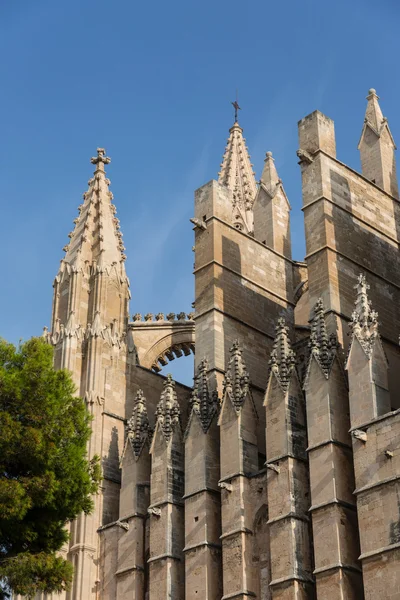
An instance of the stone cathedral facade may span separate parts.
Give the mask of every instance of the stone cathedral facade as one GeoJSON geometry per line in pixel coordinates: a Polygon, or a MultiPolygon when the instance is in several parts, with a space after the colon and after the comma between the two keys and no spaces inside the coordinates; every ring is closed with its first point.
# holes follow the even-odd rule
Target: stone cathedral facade
{"type": "Polygon", "coordinates": [[[343,164],[336,155],[334,121],[316,110],[298,123],[306,252],[304,263],[291,258],[290,205],[271,153],[267,152],[260,180],[256,182],[241,126],[236,121],[231,128],[218,179],[205,184],[194,193],[195,292],[194,313],[129,315],[130,296],[122,236],[105,169],[110,160],[101,148],[93,159],[94,169],[54,283],[53,315],[47,338],[54,347],[56,367],[70,369],[93,417],[93,434],[87,452],[101,456],[103,479],[94,512],[70,523],[70,542],[64,553],[75,567],[74,587],[62,600],[400,600],[400,236],[400,209],[395,166],[395,143],[374,89],[369,91],[360,142],[362,173],[343,164]],[[158,373],[169,360],[195,351],[195,376],[193,390],[158,373]]]}

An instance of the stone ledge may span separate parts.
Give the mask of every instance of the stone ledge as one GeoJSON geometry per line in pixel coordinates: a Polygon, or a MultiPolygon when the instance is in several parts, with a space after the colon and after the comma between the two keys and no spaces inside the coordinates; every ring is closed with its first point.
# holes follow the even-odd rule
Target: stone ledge
{"type": "Polygon", "coordinates": [[[144,567],[137,565],[132,565],[134,566],[127,567],[119,570],[115,572],[115,576],[120,576],[126,573],[128,573],[134,571],[144,572],[144,567]]]}
{"type": "Polygon", "coordinates": [[[267,523],[268,525],[287,519],[294,519],[302,521],[307,523],[311,520],[305,515],[301,515],[293,512],[289,512],[289,513],[268,520],[267,523]]]}
{"type": "Polygon", "coordinates": [[[245,527],[241,527],[234,530],[232,530],[222,534],[220,537],[220,540],[223,540],[238,534],[241,533],[249,534],[253,535],[253,531],[245,527]]]}
{"type": "Polygon", "coordinates": [[[327,566],[318,568],[313,571],[314,575],[319,575],[324,574],[330,571],[339,569],[342,570],[350,571],[362,574],[362,569],[353,565],[341,563],[342,562],[338,562],[327,566]]]}
{"type": "Polygon", "coordinates": [[[333,505],[338,505],[344,508],[346,508],[351,510],[356,511],[356,505],[347,502],[336,498],[333,499],[316,505],[312,505],[309,509],[309,512],[313,512],[333,505]]]}
{"type": "Polygon", "coordinates": [[[396,543],[388,546],[382,547],[376,550],[363,553],[359,556],[359,560],[363,560],[371,558],[379,558],[379,556],[378,555],[399,549],[400,549],[400,542],[396,543]]]}
{"type": "Polygon", "coordinates": [[[360,488],[357,488],[354,492],[355,495],[357,495],[378,487],[393,483],[399,480],[400,480],[400,474],[392,477],[387,478],[371,484],[366,485],[360,488]]]}
{"type": "Polygon", "coordinates": [[[212,542],[204,541],[196,544],[185,546],[183,550],[184,553],[201,548],[208,547],[213,548],[219,550],[221,550],[222,546],[223,545],[212,542]]]}
{"type": "Polygon", "coordinates": [[[172,554],[167,553],[159,555],[149,558],[147,562],[149,564],[157,561],[169,559],[178,561],[182,561],[182,557],[172,554]]]}

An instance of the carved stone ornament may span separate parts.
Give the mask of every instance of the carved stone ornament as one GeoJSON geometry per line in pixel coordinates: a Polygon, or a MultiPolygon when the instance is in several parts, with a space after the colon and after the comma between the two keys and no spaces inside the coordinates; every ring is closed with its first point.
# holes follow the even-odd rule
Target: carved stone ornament
{"type": "Polygon", "coordinates": [[[276,327],[276,335],[269,361],[270,368],[278,380],[282,389],[287,392],[292,374],[295,370],[296,359],[295,354],[291,348],[289,336],[289,330],[283,318],[279,318],[276,327]]]}
{"type": "Polygon", "coordinates": [[[169,441],[176,426],[180,426],[180,410],[177,397],[174,380],[173,382],[172,377],[169,373],[164,383],[164,388],[156,409],[156,420],[160,426],[166,440],[169,441]]]}
{"type": "Polygon", "coordinates": [[[193,391],[191,397],[190,404],[191,412],[196,413],[201,423],[204,433],[207,432],[215,415],[217,415],[219,410],[219,402],[218,395],[216,390],[210,393],[208,382],[208,364],[206,359],[203,359],[199,365],[197,374],[195,378],[193,391]]]}
{"type": "Polygon", "coordinates": [[[142,390],[138,390],[136,396],[132,413],[132,416],[128,419],[126,429],[128,438],[131,444],[133,450],[136,457],[139,457],[145,443],[150,440],[152,432],[149,424],[146,401],[142,390]]]}
{"type": "Polygon", "coordinates": [[[368,357],[371,356],[375,341],[379,335],[378,330],[378,313],[373,309],[367,293],[370,287],[367,283],[364,275],[360,274],[356,286],[354,286],[357,291],[357,296],[355,304],[355,309],[352,314],[352,318],[350,324],[352,331],[352,336],[357,338],[368,357]]]}
{"type": "Polygon", "coordinates": [[[242,354],[242,350],[237,339],[230,349],[230,358],[223,385],[223,395],[228,394],[236,411],[239,412],[242,407],[250,388],[250,381],[249,374],[246,368],[242,354]]]}
{"type": "Polygon", "coordinates": [[[328,335],[326,328],[323,302],[321,297],[314,306],[314,314],[311,323],[311,332],[309,344],[311,355],[314,356],[324,373],[326,377],[328,377],[337,351],[338,342],[335,334],[328,335]]]}

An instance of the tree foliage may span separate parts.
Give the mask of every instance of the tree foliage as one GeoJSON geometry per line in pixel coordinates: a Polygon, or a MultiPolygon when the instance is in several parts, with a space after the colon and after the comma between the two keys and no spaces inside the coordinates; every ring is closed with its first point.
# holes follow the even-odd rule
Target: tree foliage
{"type": "Polygon", "coordinates": [[[82,512],[89,513],[93,507],[91,496],[97,491],[100,475],[98,458],[88,461],[86,455],[86,446],[91,433],[90,418],[83,401],[75,396],[75,387],[68,371],[53,369],[53,349],[40,338],[33,338],[18,348],[0,339],[0,577],[17,593],[31,596],[40,591],[50,593],[68,589],[72,579],[72,567],[57,554],[69,537],[64,525],[82,512]]]}

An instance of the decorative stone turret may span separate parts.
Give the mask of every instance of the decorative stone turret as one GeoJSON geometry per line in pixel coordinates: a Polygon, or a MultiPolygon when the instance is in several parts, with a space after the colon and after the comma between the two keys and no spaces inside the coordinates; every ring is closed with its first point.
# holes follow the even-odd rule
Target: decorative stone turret
{"type": "Polygon", "coordinates": [[[355,499],[353,493],[355,487],[353,471],[353,458],[349,430],[350,426],[348,393],[345,375],[338,353],[336,334],[328,334],[325,319],[323,300],[319,299],[314,308],[311,324],[310,353],[304,385],[306,396],[308,439],[308,452],[310,472],[311,505],[314,556],[317,596],[319,600],[356,600],[363,597],[362,575],[358,559],[360,552],[355,499]],[[323,478],[324,486],[320,483],[323,478]]]}
{"type": "Polygon", "coordinates": [[[381,339],[378,332],[378,313],[373,310],[367,294],[369,288],[364,275],[360,275],[356,286],[357,294],[356,304],[351,323],[352,335],[346,367],[349,377],[351,426],[353,429],[373,419],[390,411],[390,401],[388,389],[388,366],[381,339]]]}
{"type": "Polygon", "coordinates": [[[290,213],[291,207],[283,187],[282,181],[279,177],[276,169],[274,160],[271,152],[267,152],[264,163],[264,167],[254,205],[254,234],[255,238],[286,257],[291,259],[290,220],[290,213]]]}
{"type": "Polygon", "coordinates": [[[256,183],[248,150],[243,137],[243,130],[236,121],[229,131],[229,136],[219,174],[219,183],[227,187],[230,191],[232,195],[233,213],[233,223],[236,228],[252,235],[254,231],[253,218],[253,205],[256,195],[257,190],[256,183]]]}
{"type": "Polygon", "coordinates": [[[208,379],[208,362],[205,358],[199,364],[192,394],[189,420],[185,434],[185,576],[185,600],[195,600],[199,598],[206,600],[213,600],[222,596],[222,575],[221,552],[221,516],[219,480],[219,429],[217,423],[219,402],[216,390],[211,391],[208,379]]]}
{"type": "Polygon", "coordinates": [[[184,600],[184,558],[183,554],[184,540],[184,511],[183,506],[184,484],[184,448],[180,417],[180,410],[172,376],[168,375],[164,383],[164,387],[156,411],[156,424],[150,451],[152,463],[151,472],[150,505],[148,511],[150,518],[149,596],[155,600],[162,600],[169,598],[179,600],[184,600]]]}
{"type": "Polygon", "coordinates": [[[224,383],[223,401],[219,418],[220,434],[220,461],[221,469],[219,485],[222,489],[221,499],[222,517],[223,587],[223,598],[235,598],[243,600],[254,595],[257,588],[251,555],[253,527],[251,490],[249,476],[258,472],[258,453],[256,433],[257,423],[257,414],[250,389],[250,379],[239,342],[235,341],[230,350],[230,357],[224,383]]]}
{"type": "Polygon", "coordinates": [[[367,97],[368,102],[361,136],[358,147],[360,151],[362,170],[363,175],[369,179],[378,186],[393,196],[398,198],[398,185],[397,180],[395,154],[396,146],[386,118],[382,114],[376,90],[371,88],[367,97]]]}
{"type": "Polygon", "coordinates": [[[271,579],[270,586],[272,600],[287,598],[305,599],[312,597],[313,589],[311,549],[308,511],[309,507],[309,488],[306,453],[307,443],[305,405],[296,369],[296,360],[289,338],[289,329],[286,325],[284,319],[280,318],[276,327],[276,336],[270,360],[270,372],[265,399],[266,421],[267,490],[269,513],[271,568],[271,579]]]}
{"type": "Polygon", "coordinates": [[[121,481],[118,540],[118,560],[116,573],[117,589],[116,598],[125,598],[134,591],[134,597],[138,600],[145,600],[145,573],[147,569],[147,548],[145,532],[145,526],[150,497],[150,479],[151,465],[149,451],[149,447],[151,439],[151,430],[148,419],[146,401],[142,390],[138,390],[135,400],[131,417],[127,420],[125,446],[121,459],[121,481]]]}

